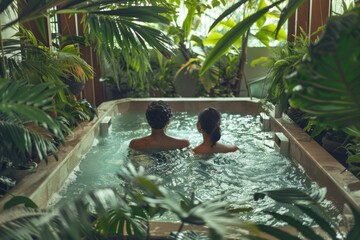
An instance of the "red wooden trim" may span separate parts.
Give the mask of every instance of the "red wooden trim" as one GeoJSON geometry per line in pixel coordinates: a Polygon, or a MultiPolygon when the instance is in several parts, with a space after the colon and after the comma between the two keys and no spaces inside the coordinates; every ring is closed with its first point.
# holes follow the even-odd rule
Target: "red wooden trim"
{"type": "Polygon", "coordinates": [[[296,25],[296,34],[297,36],[301,35],[301,28],[305,33],[309,34],[309,20],[310,0],[306,0],[302,6],[297,10],[297,22],[295,23],[296,25]]]}
{"type": "MultiPolygon", "coordinates": [[[[313,0],[312,3],[312,12],[311,17],[312,15],[311,24],[310,33],[313,33],[318,30],[318,28],[325,25],[326,24],[329,17],[331,4],[330,0],[313,0]]],[[[311,40],[314,41],[320,36],[321,36],[323,32],[322,31],[318,33],[311,36],[311,40]]]]}

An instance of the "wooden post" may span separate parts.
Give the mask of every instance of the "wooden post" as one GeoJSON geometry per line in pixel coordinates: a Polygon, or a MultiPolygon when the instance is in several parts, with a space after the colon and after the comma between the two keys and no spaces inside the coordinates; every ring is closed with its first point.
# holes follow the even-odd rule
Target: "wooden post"
{"type": "MultiPolygon", "coordinates": [[[[99,80],[101,75],[100,65],[97,57],[95,51],[91,47],[85,46],[80,46],[81,57],[93,68],[94,72],[94,78],[86,82],[85,87],[81,95],[81,98],[84,98],[92,104],[97,106],[101,104],[104,100],[103,85],[99,80]]],[[[78,16],[72,15],[73,16],[65,15],[59,15],[60,33],[65,36],[70,35],[74,36],[83,35],[83,27],[80,22],[80,18],[82,17],[79,13],[78,16]]]]}
{"type": "Polygon", "coordinates": [[[331,0],[306,0],[300,8],[298,8],[294,15],[289,18],[288,23],[288,41],[293,41],[295,36],[299,36],[301,33],[303,30],[311,39],[313,41],[322,34],[322,32],[312,35],[320,27],[326,24],[327,20],[330,15],[331,0]]]}

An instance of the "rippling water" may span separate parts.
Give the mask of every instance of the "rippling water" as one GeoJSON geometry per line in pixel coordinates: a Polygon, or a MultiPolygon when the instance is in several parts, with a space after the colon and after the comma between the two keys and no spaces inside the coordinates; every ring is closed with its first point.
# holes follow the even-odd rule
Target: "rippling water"
{"type": "MultiPolygon", "coordinates": [[[[112,122],[109,136],[96,140],[93,147],[70,176],[64,186],[52,200],[51,204],[74,198],[89,190],[106,186],[119,186],[119,180],[116,176],[117,171],[125,164],[129,162],[139,165],[143,165],[148,173],[163,178],[162,185],[173,193],[173,197],[176,201],[179,193],[189,196],[193,191],[198,199],[203,200],[212,199],[225,191],[233,192],[224,199],[234,206],[249,206],[253,208],[252,212],[239,214],[239,218],[255,222],[260,222],[275,225],[282,225],[268,215],[258,213],[265,209],[277,211],[283,213],[290,211],[286,208],[281,207],[269,198],[256,202],[252,200],[253,193],[261,191],[277,189],[287,187],[294,187],[305,190],[316,187],[300,167],[287,158],[274,151],[271,132],[262,132],[258,116],[248,116],[222,113],[222,137],[220,142],[238,145],[240,151],[224,154],[216,154],[205,157],[194,156],[190,149],[162,152],[154,154],[143,154],[129,151],[128,146],[131,139],[149,134],[150,132],[143,113],[126,113],[117,116],[112,122]]],[[[188,139],[193,147],[202,141],[201,135],[196,130],[197,115],[189,113],[176,113],[172,119],[167,130],[167,134],[188,139]]],[[[322,204],[329,210],[335,219],[340,218],[330,201],[326,201],[322,204]]],[[[159,220],[175,221],[174,216],[166,215],[159,220]]],[[[291,214],[299,214],[295,209],[291,209],[291,214]]],[[[303,222],[311,222],[305,216],[303,222]]]]}

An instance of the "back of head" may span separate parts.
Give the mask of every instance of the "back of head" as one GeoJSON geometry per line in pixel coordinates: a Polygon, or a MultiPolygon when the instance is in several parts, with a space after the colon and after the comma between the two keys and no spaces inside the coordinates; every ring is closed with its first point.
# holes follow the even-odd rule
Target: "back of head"
{"type": "Polygon", "coordinates": [[[148,106],[146,113],[146,118],[151,128],[156,129],[161,129],[165,127],[172,115],[171,109],[168,104],[163,101],[155,101],[151,103],[148,106]]]}
{"type": "Polygon", "coordinates": [[[221,115],[219,111],[214,108],[210,107],[205,109],[201,112],[200,113],[198,117],[198,122],[201,126],[201,129],[205,131],[210,137],[212,142],[212,146],[214,146],[219,139],[220,141],[221,135],[221,131],[220,127],[221,115]]]}

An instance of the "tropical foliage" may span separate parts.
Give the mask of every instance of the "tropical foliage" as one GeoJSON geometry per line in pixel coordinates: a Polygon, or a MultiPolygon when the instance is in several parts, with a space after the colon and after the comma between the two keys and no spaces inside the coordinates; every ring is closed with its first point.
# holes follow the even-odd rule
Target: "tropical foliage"
{"type": "Polygon", "coordinates": [[[85,101],[78,101],[67,88],[65,84],[66,80],[79,81],[85,81],[93,78],[93,69],[80,57],[79,44],[90,46],[96,49],[99,56],[106,56],[110,62],[115,60],[112,48],[120,48],[124,57],[130,59],[130,64],[132,68],[141,72],[149,67],[146,54],[149,47],[153,47],[166,55],[171,54],[171,41],[164,33],[148,25],[155,23],[166,23],[170,21],[163,14],[171,12],[170,5],[163,1],[139,1],[135,3],[131,1],[101,1],[90,3],[75,0],[64,2],[59,0],[41,1],[37,0],[23,1],[9,1],[1,1],[0,8],[0,14],[11,18],[6,23],[2,22],[0,35],[1,47],[0,57],[1,63],[0,73],[1,79],[1,90],[4,94],[1,100],[1,133],[3,137],[0,149],[2,156],[0,160],[10,162],[16,160],[16,164],[32,159],[47,160],[49,154],[56,154],[58,145],[63,141],[64,135],[72,134],[70,128],[74,127],[82,121],[92,119],[96,114],[96,109],[85,101]],[[54,42],[47,38],[37,39],[32,31],[23,26],[30,22],[35,23],[36,29],[43,36],[47,37],[45,19],[57,14],[68,16],[78,14],[82,17],[81,23],[83,28],[80,36],[53,36],[60,41],[54,42]],[[9,38],[4,38],[3,32],[11,28],[17,33],[9,38]],[[57,112],[57,118],[50,118],[49,113],[57,112]]]}
{"type": "Polygon", "coordinates": [[[351,165],[359,164],[359,149],[357,149],[360,135],[360,97],[357,90],[360,88],[360,71],[359,67],[360,51],[359,43],[360,39],[359,29],[360,17],[360,8],[356,7],[340,16],[334,16],[329,19],[323,37],[315,44],[310,47],[309,59],[306,59],[297,66],[296,71],[288,80],[288,85],[287,89],[291,95],[290,101],[290,105],[303,111],[312,116],[313,124],[317,124],[323,128],[332,128],[344,131],[351,136],[356,137],[350,149],[351,165]]]}
{"type": "Polygon", "coordinates": [[[294,38],[296,39],[292,42],[288,42],[278,47],[274,48],[274,55],[266,60],[266,65],[269,66],[269,71],[267,75],[267,79],[271,82],[266,100],[274,104],[281,104],[285,106],[288,105],[288,98],[290,97],[286,90],[287,83],[286,78],[288,75],[295,71],[297,65],[308,55],[310,43],[310,39],[309,39],[304,32],[303,34],[294,38]]]}
{"type": "MultiPolygon", "coordinates": [[[[281,12],[281,14],[277,25],[275,29],[275,37],[278,33],[280,31],[281,27],[286,21],[294,12],[305,0],[291,0],[287,1],[283,0],[278,1],[272,1],[273,3],[265,7],[261,7],[260,9],[236,24],[236,25],[229,30],[218,42],[208,55],[203,65],[201,70],[200,75],[204,74],[220,57],[225,54],[232,44],[233,44],[250,29],[251,26],[261,19],[273,8],[278,6],[283,3],[287,3],[281,12]]],[[[226,16],[244,4],[248,2],[248,0],[242,0],[235,4],[215,21],[212,26],[215,26],[217,22],[221,20],[226,16]]]]}
{"type": "Polygon", "coordinates": [[[15,165],[23,163],[37,156],[41,160],[47,160],[50,153],[56,156],[57,150],[56,143],[63,142],[64,138],[61,127],[58,122],[50,117],[47,112],[53,110],[53,106],[51,100],[59,89],[52,88],[50,84],[45,83],[34,85],[27,84],[25,81],[17,81],[13,82],[4,79],[0,79],[0,134],[1,138],[0,143],[1,158],[0,161],[10,162],[15,165]]]}
{"type": "MultiPolygon", "coordinates": [[[[280,239],[303,239],[276,227],[262,224],[242,223],[234,213],[241,212],[241,209],[229,209],[221,199],[226,195],[204,202],[200,202],[193,197],[179,196],[180,202],[175,201],[160,184],[161,179],[150,175],[144,175],[144,169],[136,170],[131,164],[119,171],[118,176],[124,182],[119,189],[109,188],[94,190],[73,201],[69,201],[46,210],[39,210],[31,200],[23,197],[14,197],[5,206],[6,210],[3,214],[0,223],[0,233],[3,239],[94,239],[123,238],[128,237],[138,239],[150,239],[156,237],[151,235],[150,222],[155,217],[169,211],[176,216],[180,222],[178,230],[172,233],[169,239],[225,239],[229,237],[239,239],[265,239],[260,237],[261,231],[280,239]],[[191,224],[208,227],[196,232],[183,232],[184,224],[191,224]],[[25,204],[26,208],[13,208],[16,206],[25,204]]],[[[297,216],[293,217],[275,212],[267,211],[258,214],[270,214],[279,221],[283,221],[295,228],[307,239],[348,239],[355,239],[360,235],[357,226],[360,222],[360,214],[358,210],[352,208],[354,216],[354,224],[345,232],[335,223],[327,218],[319,204],[323,200],[326,193],[325,189],[314,190],[308,194],[297,189],[289,189],[271,190],[254,194],[254,199],[258,201],[266,196],[272,198],[284,207],[294,205],[321,227],[322,232],[316,231],[309,226],[303,224],[297,216]]]]}
{"type": "Polygon", "coordinates": [[[250,228],[234,218],[226,209],[226,203],[220,201],[221,198],[202,203],[198,202],[193,198],[182,197],[180,204],[171,199],[169,194],[165,189],[158,185],[160,179],[153,176],[145,176],[142,167],[138,171],[130,164],[119,172],[118,177],[127,183],[119,189],[101,189],[93,191],[72,202],[68,202],[49,210],[10,208],[15,205],[24,204],[35,206],[29,199],[17,198],[10,201],[6,206],[8,210],[4,212],[0,221],[0,233],[3,239],[30,239],[34,238],[43,239],[96,239],[116,237],[121,238],[128,236],[140,239],[150,239],[149,222],[153,217],[166,212],[171,212],[176,215],[181,223],[178,229],[179,233],[185,224],[193,224],[203,226],[208,226],[208,234],[213,239],[222,239],[226,231],[227,227],[231,226],[235,228],[242,227],[250,228]]]}

